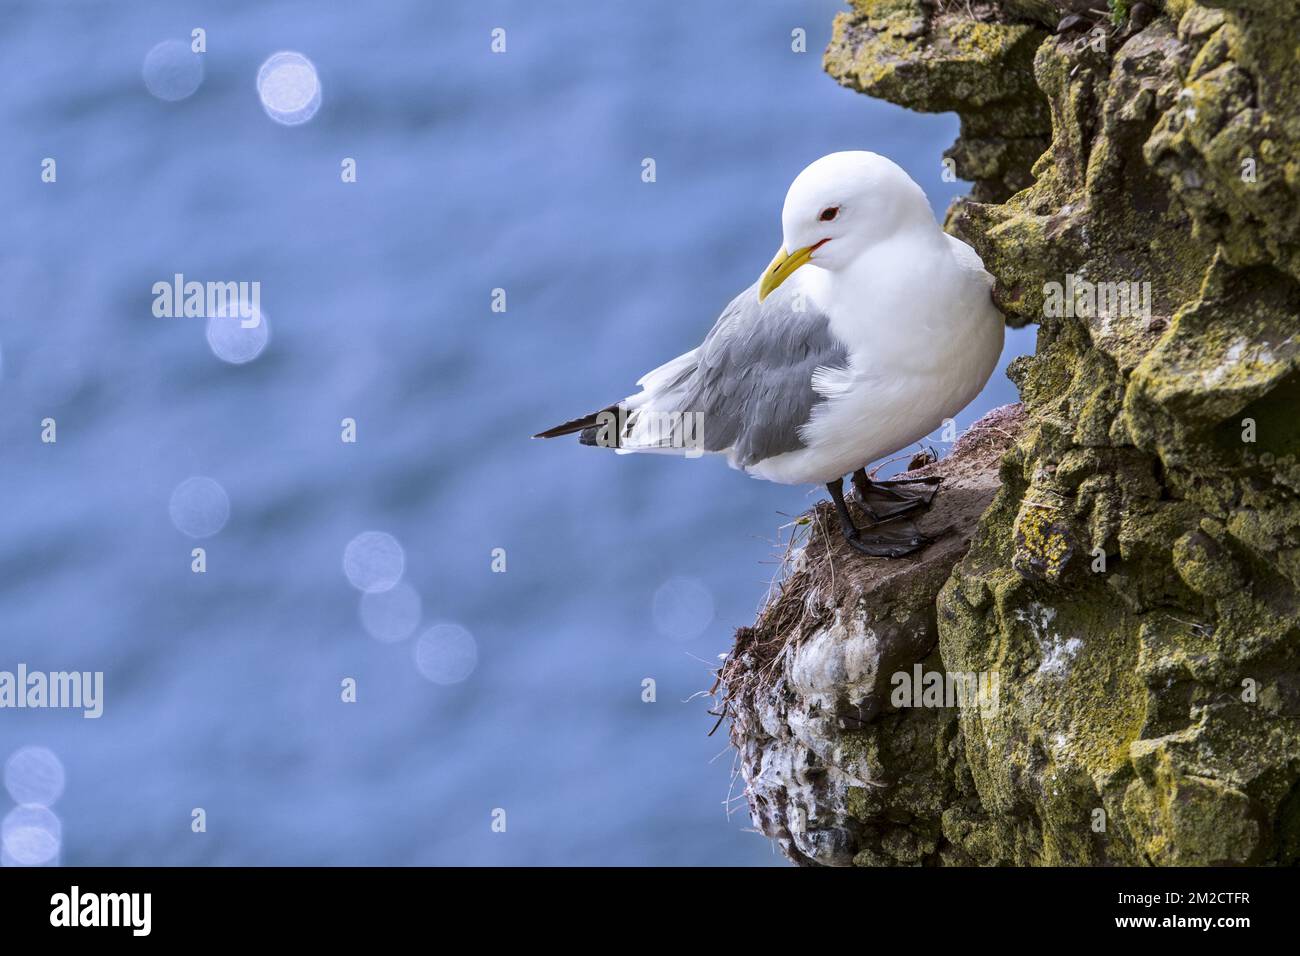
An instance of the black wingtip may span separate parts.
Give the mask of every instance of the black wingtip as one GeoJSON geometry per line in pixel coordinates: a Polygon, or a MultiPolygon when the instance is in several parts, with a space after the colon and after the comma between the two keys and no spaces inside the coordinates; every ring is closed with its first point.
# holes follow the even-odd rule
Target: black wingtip
{"type": "Polygon", "coordinates": [[[598,413],[593,413],[578,419],[571,420],[538,433],[531,437],[535,439],[546,439],[560,437],[581,431],[596,424],[598,413]]]}
{"type": "MultiPolygon", "coordinates": [[[[531,437],[545,439],[565,436],[576,433],[580,433],[580,441],[584,444],[599,444],[595,439],[596,430],[602,423],[602,416],[619,414],[620,405],[615,404],[577,419],[571,420],[538,433],[531,437]]],[[[614,447],[619,447],[616,443],[614,447]]]]}

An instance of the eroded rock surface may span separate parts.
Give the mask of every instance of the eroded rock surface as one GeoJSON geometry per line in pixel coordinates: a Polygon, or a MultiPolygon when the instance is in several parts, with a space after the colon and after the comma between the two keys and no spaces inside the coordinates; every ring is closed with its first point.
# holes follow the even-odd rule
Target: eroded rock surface
{"type": "Polygon", "coordinates": [[[936,821],[949,783],[936,769],[936,742],[952,738],[957,728],[951,712],[929,709],[900,710],[890,705],[892,675],[920,664],[930,671],[937,669],[936,599],[1001,485],[998,463],[1024,420],[1018,405],[991,411],[963,436],[946,459],[907,473],[905,477],[940,475],[944,480],[930,510],[916,524],[935,541],[915,556],[897,560],[863,558],[844,542],[832,504],[824,501],[806,517],[780,591],[753,628],[742,629],[723,672],[733,741],[741,751],[746,790],[756,822],[796,861],[840,865],[871,858],[872,846],[896,844],[909,862],[934,852],[937,827],[914,827],[917,805],[931,804],[936,821]]]}
{"type": "Polygon", "coordinates": [[[838,21],[825,66],[843,84],[918,110],[957,110],[963,135],[949,154],[975,191],[949,211],[948,227],[981,252],[1011,323],[1039,325],[1037,353],[1012,364],[1026,417],[970,541],[926,553],[924,569],[870,570],[872,562],[846,552],[836,564],[839,590],[807,587],[797,569],[755,629],[743,629],[724,675],[755,822],[799,862],[879,864],[1265,864],[1300,860],[1300,233],[1300,58],[1292,0],[1111,1],[1109,17],[1094,13],[1095,2],[858,0],[838,21]],[[881,707],[879,675],[920,652],[936,670],[1000,673],[998,710],[881,707]],[[801,666],[793,649],[761,673],[744,662],[756,634],[814,657],[801,666]],[[817,601],[795,614],[800,588],[817,601]]]}

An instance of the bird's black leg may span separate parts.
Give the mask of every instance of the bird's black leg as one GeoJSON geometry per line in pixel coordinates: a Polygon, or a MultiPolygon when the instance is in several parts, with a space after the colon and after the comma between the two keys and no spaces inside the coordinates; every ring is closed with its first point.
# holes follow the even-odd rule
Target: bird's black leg
{"type": "Polygon", "coordinates": [[[940,478],[905,479],[885,482],[874,482],[869,479],[864,469],[858,469],[852,476],[853,484],[863,509],[874,521],[881,522],[929,506],[937,489],[940,478]]]}
{"type": "Polygon", "coordinates": [[[826,484],[836,508],[843,534],[850,542],[858,536],[859,532],[849,512],[843,495],[842,478],[826,484]]]}
{"type": "Polygon", "coordinates": [[[929,540],[909,521],[902,521],[888,525],[876,525],[868,533],[858,529],[854,523],[843,496],[842,478],[826,484],[835,505],[845,539],[850,546],[864,554],[877,557],[902,557],[921,549],[929,540]]]}

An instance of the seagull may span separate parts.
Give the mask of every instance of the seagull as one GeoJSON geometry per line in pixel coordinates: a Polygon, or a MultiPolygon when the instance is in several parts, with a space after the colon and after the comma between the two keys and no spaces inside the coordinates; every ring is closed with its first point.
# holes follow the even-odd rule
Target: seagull
{"type": "Polygon", "coordinates": [[[787,484],[824,483],[834,503],[845,539],[855,550],[873,557],[903,557],[929,543],[906,516],[930,505],[938,479],[873,482],[866,467],[924,438],[974,400],[992,374],[1002,350],[1004,321],[992,298],[994,280],[973,248],[942,230],[921,187],[891,160],[869,151],[843,151],[823,156],[804,169],[789,187],[782,213],[783,244],[757,281],[728,304],[700,346],[643,375],[639,392],[599,411],[540,432],[535,439],[579,433],[581,443],[612,448],[621,453],[718,454],[750,476],[787,484]],[[869,527],[857,527],[844,500],[843,477],[849,474],[869,527]]]}

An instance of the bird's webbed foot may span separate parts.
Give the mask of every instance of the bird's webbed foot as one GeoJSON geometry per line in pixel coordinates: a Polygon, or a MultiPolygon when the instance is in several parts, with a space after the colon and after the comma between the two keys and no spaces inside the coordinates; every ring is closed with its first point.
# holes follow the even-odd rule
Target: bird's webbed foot
{"type": "Polygon", "coordinates": [[[875,557],[900,558],[922,549],[931,539],[925,536],[913,522],[899,516],[910,510],[927,505],[933,494],[932,488],[927,496],[914,496],[908,500],[907,506],[882,521],[877,515],[872,515],[875,522],[869,529],[859,529],[854,523],[844,500],[841,480],[827,484],[837,510],[843,534],[847,543],[862,554],[875,557]]]}
{"type": "Polygon", "coordinates": [[[867,530],[853,529],[852,534],[846,533],[846,541],[853,548],[863,554],[876,557],[900,558],[914,553],[925,547],[931,540],[920,531],[912,521],[900,520],[886,524],[876,525],[867,530]]]}
{"type": "Polygon", "coordinates": [[[937,477],[892,480],[879,482],[870,480],[862,468],[853,473],[853,482],[861,507],[874,522],[880,522],[929,507],[937,491],[941,478],[937,477]]]}

